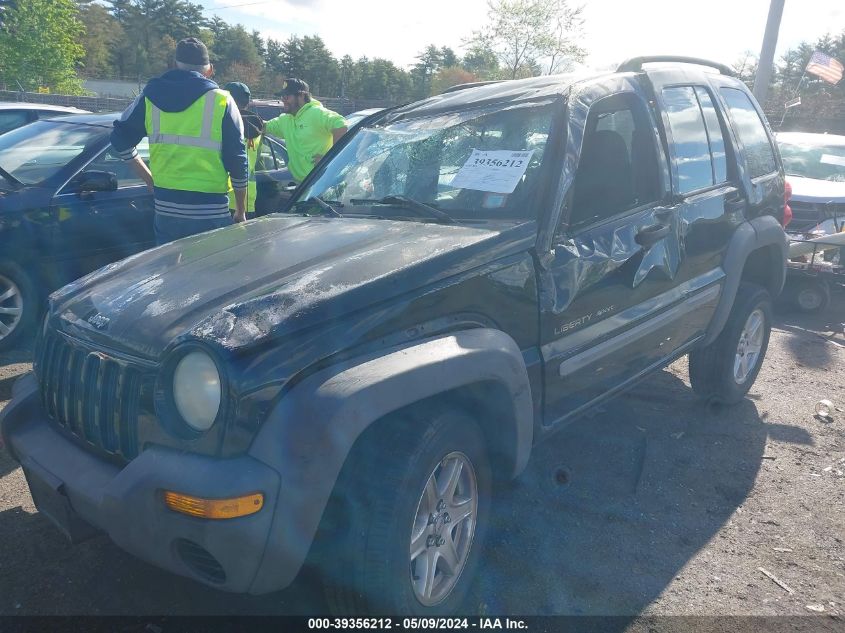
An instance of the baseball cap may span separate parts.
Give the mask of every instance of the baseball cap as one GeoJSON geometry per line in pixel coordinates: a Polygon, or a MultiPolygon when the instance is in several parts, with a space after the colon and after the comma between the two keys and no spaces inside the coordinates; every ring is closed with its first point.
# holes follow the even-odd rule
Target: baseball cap
{"type": "Polygon", "coordinates": [[[284,96],[310,92],[308,84],[303,80],[295,78],[288,78],[283,84],[282,89],[276,93],[276,96],[284,96]]]}
{"type": "Polygon", "coordinates": [[[230,93],[239,108],[245,108],[249,103],[251,96],[250,88],[245,84],[241,82],[230,82],[221,87],[230,93]]]}
{"type": "Polygon", "coordinates": [[[196,38],[191,37],[179,41],[177,45],[175,57],[176,61],[191,65],[198,66],[208,65],[210,62],[208,51],[203,42],[196,38]]]}

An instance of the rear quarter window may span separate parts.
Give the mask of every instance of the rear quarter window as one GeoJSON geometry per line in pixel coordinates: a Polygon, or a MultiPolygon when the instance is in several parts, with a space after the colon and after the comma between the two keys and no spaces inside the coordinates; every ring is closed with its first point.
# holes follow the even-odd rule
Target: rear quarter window
{"type": "Polygon", "coordinates": [[[776,168],[774,153],[763,122],[749,97],[741,90],[730,88],[721,88],[720,92],[726,103],[738,137],[745,149],[750,178],[754,178],[774,172],[776,168]]]}

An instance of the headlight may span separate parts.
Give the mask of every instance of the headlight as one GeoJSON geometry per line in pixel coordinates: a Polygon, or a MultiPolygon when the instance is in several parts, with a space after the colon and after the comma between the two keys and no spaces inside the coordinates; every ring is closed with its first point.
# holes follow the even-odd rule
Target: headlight
{"type": "Polygon", "coordinates": [[[178,362],[173,374],[173,397],[178,412],[186,423],[194,430],[204,432],[211,428],[220,409],[222,393],[220,375],[214,360],[202,351],[191,351],[178,362]]]}

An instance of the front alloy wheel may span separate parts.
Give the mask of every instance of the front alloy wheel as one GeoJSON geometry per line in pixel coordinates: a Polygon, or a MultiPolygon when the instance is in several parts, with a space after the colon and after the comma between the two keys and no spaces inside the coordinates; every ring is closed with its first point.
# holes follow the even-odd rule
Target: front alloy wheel
{"type": "Polygon", "coordinates": [[[413,590],[420,603],[426,606],[436,606],[449,595],[460,577],[472,545],[475,532],[478,497],[478,486],[476,476],[470,460],[463,453],[453,452],[446,456],[430,475],[418,504],[411,534],[410,557],[410,573],[413,590]]]}
{"type": "Polygon", "coordinates": [[[372,425],[358,440],[347,459],[322,524],[316,558],[330,611],[339,615],[384,613],[420,616],[448,615],[467,611],[463,605],[479,563],[490,511],[492,474],[484,433],[472,418],[452,406],[431,405],[386,418],[372,425]]]}

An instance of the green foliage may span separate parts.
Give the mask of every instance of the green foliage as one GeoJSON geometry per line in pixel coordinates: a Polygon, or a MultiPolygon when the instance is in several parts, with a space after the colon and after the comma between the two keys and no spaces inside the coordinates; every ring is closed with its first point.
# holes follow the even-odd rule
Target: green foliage
{"type": "Polygon", "coordinates": [[[80,18],[85,28],[85,32],[81,42],[85,52],[85,56],[81,73],[87,77],[112,77],[115,73],[112,56],[113,49],[124,37],[123,29],[119,22],[110,14],[105,6],[88,1],[80,2],[80,18]]]}
{"type": "Polygon", "coordinates": [[[462,60],[462,67],[466,70],[474,75],[480,80],[491,80],[503,78],[496,52],[481,42],[475,42],[468,49],[462,60]]]}
{"type": "Polygon", "coordinates": [[[571,8],[566,0],[488,0],[488,23],[482,30],[474,32],[469,44],[495,53],[507,79],[538,75],[545,71],[549,73],[565,70],[574,62],[583,60],[586,51],[576,43],[583,25],[582,11],[584,7],[571,8]]]}
{"type": "Polygon", "coordinates": [[[122,78],[146,78],[159,74],[172,64],[176,42],[187,37],[200,37],[202,29],[209,26],[209,22],[203,15],[201,5],[184,0],[107,0],[111,7],[110,14],[120,27],[123,33],[113,50],[111,61],[111,71],[122,78]]]}
{"type": "Polygon", "coordinates": [[[218,28],[209,52],[215,67],[215,76],[222,82],[235,80],[254,85],[259,81],[263,60],[255,45],[253,37],[240,25],[233,27],[226,26],[218,28]]]}
{"type": "Polygon", "coordinates": [[[79,18],[79,9],[73,0],[27,0],[16,4],[14,8],[4,13],[4,28],[0,33],[0,76],[4,83],[14,86],[18,84],[26,90],[35,91],[42,88],[67,94],[80,94],[84,91],[75,71],[86,55],[80,41],[85,28],[79,18]]]}

